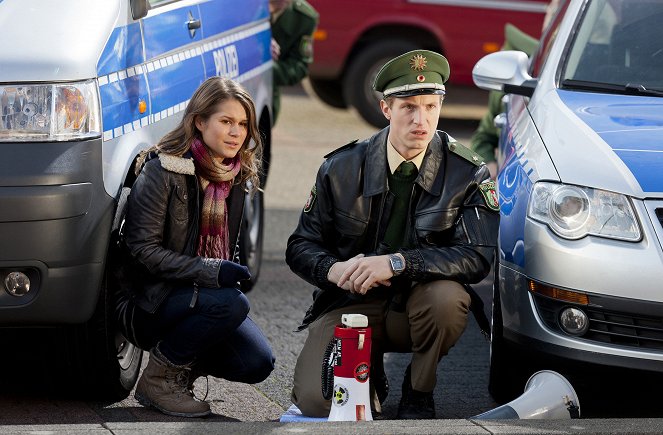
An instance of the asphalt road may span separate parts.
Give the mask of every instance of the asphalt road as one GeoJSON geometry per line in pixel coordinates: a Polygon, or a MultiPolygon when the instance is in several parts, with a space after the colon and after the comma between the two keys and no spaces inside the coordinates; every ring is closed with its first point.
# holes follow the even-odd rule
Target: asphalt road
{"type": "MultiPolygon", "coordinates": [[[[281,116],[273,133],[272,163],[266,190],[266,227],[262,270],[258,284],[248,295],[252,306],[251,316],[261,326],[272,343],[277,360],[275,370],[271,377],[255,386],[232,383],[211,378],[208,386],[200,379],[196,385],[197,394],[204,395],[206,389],[214,414],[207,422],[274,422],[290,405],[289,397],[295,361],[307,334],[294,332],[311,300],[311,287],[291,272],[285,264],[284,255],[287,238],[296,225],[299,214],[308,197],[318,167],[326,153],[352,140],[367,137],[376,131],[351,111],[331,109],[298,87],[289,89],[284,95],[281,116]]],[[[11,373],[5,373],[4,378],[12,377],[19,386],[8,393],[0,393],[0,432],[26,425],[73,425],[84,430],[86,425],[102,425],[110,430],[128,424],[163,422],[164,432],[179,432],[183,419],[169,417],[141,407],[132,396],[118,403],[92,402],[63,398],[61,392],[48,390],[49,379],[60,374],[49,369],[49,353],[36,353],[31,364],[17,365],[11,373]]],[[[479,331],[474,321],[470,320],[465,334],[439,366],[435,399],[438,419],[466,419],[498,406],[487,393],[489,344],[479,331]]],[[[464,94],[452,92],[444,108],[440,126],[462,142],[467,142],[485,103],[485,94],[472,91],[464,94]]],[[[635,384],[632,391],[612,390],[612,379],[607,379],[602,385],[603,406],[594,406],[590,417],[619,417],[638,416],[649,396],[638,394],[642,385],[635,384]]],[[[384,407],[384,418],[395,417],[403,371],[409,360],[408,354],[388,354],[385,367],[392,389],[384,407]]],[[[490,282],[486,281],[478,288],[484,295],[488,294],[490,282]]],[[[11,356],[11,349],[4,349],[0,355],[3,359],[11,356]]],[[[643,415],[653,417],[661,414],[655,409],[643,415]]],[[[251,433],[252,428],[248,428],[237,433],[251,433]]]]}

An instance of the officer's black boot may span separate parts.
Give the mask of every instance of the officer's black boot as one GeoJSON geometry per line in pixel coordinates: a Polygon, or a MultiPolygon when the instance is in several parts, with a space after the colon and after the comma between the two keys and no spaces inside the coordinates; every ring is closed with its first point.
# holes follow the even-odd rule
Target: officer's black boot
{"type": "Polygon", "coordinates": [[[402,388],[402,395],[397,414],[397,419],[435,419],[435,406],[432,392],[420,392],[412,389],[411,382],[411,366],[408,366],[405,373],[402,388]]]}

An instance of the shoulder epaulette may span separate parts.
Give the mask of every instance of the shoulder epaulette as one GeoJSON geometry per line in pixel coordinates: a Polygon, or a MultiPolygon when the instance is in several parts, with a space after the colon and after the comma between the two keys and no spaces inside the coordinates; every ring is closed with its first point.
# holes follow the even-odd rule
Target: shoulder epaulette
{"type": "Polygon", "coordinates": [[[293,3],[293,8],[302,13],[312,18],[317,19],[319,15],[317,11],[307,2],[303,0],[295,0],[293,3]]]}
{"type": "Polygon", "coordinates": [[[452,139],[448,142],[448,147],[451,152],[474,164],[474,165],[479,166],[484,163],[483,158],[479,155],[459,142],[452,139]]]}
{"type": "Polygon", "coordinates": [[[338,153],[347,149],[349,149],[353,147],[358,141],[356,139],[351,142],[332,151],[323,157],[325,158],[325,159],[338,153]]]}

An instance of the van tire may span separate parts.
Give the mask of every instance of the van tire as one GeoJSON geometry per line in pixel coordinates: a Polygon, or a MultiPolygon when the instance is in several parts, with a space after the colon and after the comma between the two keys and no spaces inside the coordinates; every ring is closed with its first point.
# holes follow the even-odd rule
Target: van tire
{"type": "Polygon", "coordinates": [[[252,196],[248,193],[246,194],[243,219],[241,224],[239,246],[240,244],[239,255],[240,264],[247,266],[251,275],[251,279],[241,281],[241,290],[245,293],[250,291],[256,285],[259,275],[261,266],[264,234],[264,195],[262,191],[257,191],[252,196]]]}
{"type": "Polygon", "coordinates": [[[354,54],[351,62],[346,71],[343,82],[343,93],[345,101],[356,109],[365,121],[378,128],[382,128],[388,125],[388,121],[381,111],[379,102],[382,95],[372,90],[373,82],[380,68],[389,60],[408,51],[418,49],[415,44],[406,40],[384,40],[377,42],[371,43],[360,51],[354,54]]]}
{"type": "Polygon", "coordinates": [[[119,238],[118,234],[126,213],[126,204],[130,188],[123,188],[119,199],[116,213],[112,225],[105,270],[102,280],[98,302],[92,318],[83,325],[72,327],[68,334],[68,349],[71,356],[70,367],[73,371],[72,378],[78,380],[77,393],[83,397],[104,400],[119,401],[127,397],[135,385],[139,375],[143,351],[130,342],[120,333],[115,317],[116,304],[121,291],[115,272],[116,268],[121,260],[118,242],[119,238]]]}

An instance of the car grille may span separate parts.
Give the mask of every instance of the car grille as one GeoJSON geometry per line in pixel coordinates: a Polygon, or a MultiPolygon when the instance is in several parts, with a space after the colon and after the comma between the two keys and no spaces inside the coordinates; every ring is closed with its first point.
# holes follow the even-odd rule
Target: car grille
{"type": "Polygon", "coordinates": [[[566,334],[560,327],[558,323],[559,313],[563,308],[572,306],[583,310],[589,316],[590,324],[588,332],[578,339],[634,348],[657,350],[663,350],[663,316],[644,316],[636,314],[602,309],[601,307],[576,305],[539,295],[533,294],[538,312],[547,327],[561,334],[566,334]]]}

